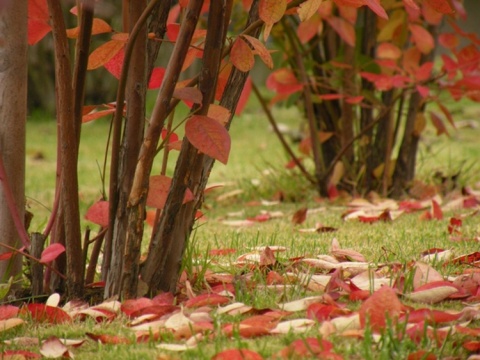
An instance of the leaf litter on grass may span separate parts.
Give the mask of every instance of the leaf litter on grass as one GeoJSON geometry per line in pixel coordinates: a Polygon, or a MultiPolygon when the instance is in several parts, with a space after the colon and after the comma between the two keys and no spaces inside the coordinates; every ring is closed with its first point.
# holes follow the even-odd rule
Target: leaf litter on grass
{"type": "MultiPolygon", "coordinates": [[[[418,347],[407,354],[409,359],[421,358],[436,359],[441,354],[447,340],[455,334],[466,354],[479,354],[478,338],[480,331],[475,321],[480,318],[480,273],[475,270],[480,262],[479,253],[455,254],[450,249],[432,248],[419,253],[419,260],[406,263],[372,261],[359,251],[342,247],[337,238],[332,239],[329,253],[289,257],[289,247],[275,245],[257,246],[242,254],[232,248],[208,250],[210,267],[201,273],[204,278],[193,287],[189,276],[182,276],[177,295],[161,294],[151,299],[142,297],[121,302],[113,300],[92,306],[80,301],[71,301],[61,307],[58,294],[51,295],[46,304],[29,303],[20,307],[9,305],[0,306],[1,321],[0,330],[6,339],[14,327],[17,334],[36,324],[58,325],[79,323],[88,320],[100,324],[117,324],[129,335],[109,334],[98,327],[93,331],[85,331],[81,339],[62,339],[57,336],[28,342],[27,337],[17,336],[4,342],[3,358],[17,356],[24,358],[47,357],[51,358],[72,357],[91,341],[108,346],[125,346],[154,342],[159,353],[172,354],[197,351],[199,346],[230,338],[246,340],[285,336],[294,340],[282,347],[262,349],[223,346],[213,355],[214,359],[310,358],[343,359],[342,349],[334,345],[337,338],[364,342],[370,337],[378,343],[392,328],[404,330],[393,333],[399,342],[405,337],[418,347]],[[267,308],[259,308],[239,300],[239,290],[252,293],[270,291],[281,301],[267,308]],[[458,303],[461,310],[443,310],[441,304],[458,303]],[[440,273],[447,266],[456,269],[456,276],[450,268],[448,277],[440,273]],[[422,349],[426,342],[435,348],[422,349]],[[20,351],[17,344],[25,344],[20,351]]],[[[475,216],[479,201],[478,195],[468,194],[443,204],[440,198],[419,201],[397,202],[390,200],[369,201],[361,199],[351,200],[342,216],[344,221],[357,221],[368,226],[376,222],[392,222],[407,213],[419,212],[418,218],[423,221],[440,221],[450,209],[468,209],[469,213],[458,214],[450,218],[444,229],[452,241],[478,241],[462,231],[462,219],[475,216]]],[[[223,221],[223,226],[259,226],[268,221],[282,220],[287,217],[277,211],[267,211],[245,218],[249,224],[233,224],[223,221]]],[[[324,210],[301,208],[290,218],[299,235],[307,230],[299,228],[311,215],[324,210]]],[[[329,226],[316,224],[315,231],[321,228],[329,226]]]]}

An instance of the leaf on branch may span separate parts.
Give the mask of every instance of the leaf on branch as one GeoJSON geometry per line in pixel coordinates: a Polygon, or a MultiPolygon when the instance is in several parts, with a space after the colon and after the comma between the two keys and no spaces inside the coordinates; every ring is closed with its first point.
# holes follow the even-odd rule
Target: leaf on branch
{"type": "Polygon", "coordinates": [[[385,10],[381,5],[379,0],[363,0],[366,6],[368,6],[375,14],[381,18],[388,20],[388,16],[385,10]]]}
{"type": "Polygon", "coordinates": [[[344,19],[339,17],[332,16],[325,19],[340,37],[344,41],[349,45],[353,47],[355,46],[356,39],[356,35],[355,30],[353,25],[344,19]]]}
{"type": "Polygon", "coordinates": [[[165,73],[165,68],[159,67],[157,67],[153,69],[149,82],[148,87],[148,89],[156,89],[160,87],[162,83],[165,73]]]}
{"type": "Polygon", "coordinates": [[[231,144],[231,140],[228,131],[216,120],[206,116],[194,115],[187,122],[185,126],[185,134],[188,139],[198,150],[215,159],[225,164],[229,161],[228,160],[231,144]]]}
{"type": "Polygon", "coordinates": [[[315,35],[323,33],[323,23],[319,16],[313,16],[307,20],[300,23],[297,28],[297,35],[301,43],[305,44],[312,39],[315,35]]]}
{"type": "Polygon", "coordinates": [[[303,22],[311,18],[317,11],[321,4],[323,0],[308,0],[302,3],[301,3],[297,10],[300,20],[301,21],[303,22]]]}
{"type": "Polygon", "coordinates": [[[232,47],[230,55],[230,59],[233,65],[239,70],[243,72],[248,72],[253,68],[254,64],[254,55],[252,50],[248,44],[239,36],[235,41],[232,47]]]}
{"type": "Polygon", "coordinates": [[[105,64],[117,54],[121,50],[122,50],[125,44],[123,41],[115,40],[110,40],[94,50],[90,55],[88,61],[87,69],[92,70],[97,68],[105,64]]]}
{"type": "Polygon", "coordinates": [[[269,51],[268,50],[262,42],[256,38],[248,35],[243,35],[242,37],[247,40],[250,45],[252,45],[254,49],[256,54],[259,55],[262,60],[269,69],[273,69],[273,61],[269,51]]]}
{"type": "Polygon", "coordinates": [[[121,48],[113,57],[104,64],[105,69],[112,74],[115,78],[120,79],[121,74],[123,66],[125,51],[124,53],[124,48],[121,48]]]}
{"type": "MultiPolygon", "coordinates": [[[[149,185],[149,189],[147,197],[146,204],[148,206],[154,207],[158,209],[162,209],[165,205],[172,182],[172,178],[167,176],[161,175],[150,176],[149,185]]],[[[194,196],[192,192],[187,188],[184,195],[183,204],[193,200],[194,196]]]]}
{"type": "Polygon", "coordinates": [[[424,54],[430,53],[433,49],[435,45],[434,39],[430,32],[423,27],[419,25],[415,24],[409,24],[409,29],[411,32],[413,41],[418,49],[424,54]]]}
{"type": "Polygon", "coordinates": [[[228,122],[231,116],[231,112],[226,108],[222,106],[214,104],[210,104],[209,107],[208,111],[207,116],[216,120],[221,124],[224,125],[228,122]]]}
{"type": "MultiPolygon", "coordinates": [[[[94,18],[93,20],[92,29],[92,35],[94,35],[111,32],[112,30],[111,26],[106,22],[103,20],[98,18],[94,18]]],[[[78,37],[80,31],[80,27],[78,25],[77,27],[69,29],[66,30],[67,34],[67,37],[75,39],[78,37]]]]}
{"type": "Polygon", "coordinates": [[[432,123],[434,126],[437,132],[437,136],[444,134],[446,134],[448,137],[449,135],[449,134],[443,121],[435,112],[431,111],[430,112],[430,116],[432,123]]]}
{"type": "Polygon", "coordinates": [[[283,16],[287,8],[287,0],[260,0],[259,7],[259,18],[265,22],[264,35],[264,40],[266,41],[274,24],[280,20],[283,16]]]}
{"type": "Polygon", "coordinates": [[[28,44],[33,45],[40,41],[44,37],[50,32],[51,28],[48,22],[49,20],[49,15],[48,8],[46,0],[29,0],[28,3],[28,44]]]}
{"type": "Polygon", "coordinates": [[[42,255],[41,253],[40,263],[45,264],[50,262],[54,260],[65,251],[65,247],[62,244],[58,243],[53,243],[43,250],[42,255]]]}
{"type": "Polygon", "coordinates": [[[415,10],[419,10],[419,6],[416,4],[414,0],[403,0],[404,5],[411,8],[415,10]]]}
{"type": "Polygon", "coordinates": [[[388,59],[395,60],[399,59],[402,55],[402,51],[395,45],[389,42],[383,42],[378,45],[378,46],[376,50],[377,57],[380,59],[388,59]]]}
{"type": "Polygon", "coordinates": [[[445,14],[450,14],[455,12],[449,0],[426,0],[426,3],[435,10],[440,13],[445,14]]]}
{"type": "Polygon", "coordinates": [[[87,114],[82,117],[82,123],[86,123],[103,117],[114,113],[116,111],[115,108],[110,109],[102,110],[87,114]]]}
{"type": "Polygon", "coordinates": [[[85,215],[85,219],[103,227],[108,227],[109,223],[109,202],[101,200],[92,205],[87,211],[85,215]]]}
{"type": "Polygon", "coordinates": [[[203,96],[201,92],[198,88],[190,87],[184,87],[182,88],[177,88],[174,90],[173,97],[184,101],[192,102],[197,104],[201,104],[202,102],[203,96]]]}

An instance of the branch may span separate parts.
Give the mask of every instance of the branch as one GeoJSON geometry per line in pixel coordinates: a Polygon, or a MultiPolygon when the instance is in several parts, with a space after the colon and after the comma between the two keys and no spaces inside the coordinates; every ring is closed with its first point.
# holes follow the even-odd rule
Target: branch
{"type": "Polygon", "coordinates": [[[309,181],[314,185],[317,183],[316,181],[306,169],[290,147],[285,138],[281,132],[273,116],[264,99],[261,95],[258,88],[252,80],[252,89],[257,97],[260,103],[263,110],[266,115],[269,122],[285,150],[289,155],[296,165],[307,179],[309,181]]]}

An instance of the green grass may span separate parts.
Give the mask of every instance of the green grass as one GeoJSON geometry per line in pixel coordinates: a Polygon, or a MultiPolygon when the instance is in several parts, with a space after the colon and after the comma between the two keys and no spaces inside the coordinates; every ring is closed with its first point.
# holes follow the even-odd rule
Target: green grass
{"type": "MultiPolygon", "coordinates": [[[[204,212],[208,220],[198,225],[190,242],[184,266],[192,281],[199,267],[230,273],[240,278],[246,273],[246,269],[232,266],[238,256],[262,245],[276,245],[288,247],[286,252],[277,254],[280,264],[290,265],[289,259],[302,256],[311,257],[329,253],[333,238],[337,239],[343,248],[351,248],[363,254],[372,264],[397,263],[403,266],[420,259],[422,251],[432,248],[450,248],[456,256],[476,251],[479,245],[472,241],[451,242],[447,230],[450,213],[441,221],[418,221],[419,213],[404,215],[392,222],[365,224],[355,220],[344,222],[341,217],[346,208],[340,203],[318,202],[316,194],[299,176],[284,169],[286,157],[261,112],[252,110],[236,119],[232,127],[232,151],[228,165],[216,164],[210,178],[210,183],[226,183],[224,188],[215,190],[206,197],[204,212]],[[223,224],[222,220],[244,219],[258,215],[261,210],[283,213],[282,217],[248,227],[237,228],[223,224]],[[301,207],[320,209],[300,225],[292,225],[291,216],[301,207]],[[287,194],[288,201],[272,206],[255,204],[247,205],[247,201],[271,200],[273,195],[280,190],[287,194]],[[319,224],[338,228],[334,233],[300,233],[299,228],[312,228],[319,224]],[[212,258],[208,254],[209,249],[236,248],[235,254],[212,258]],[[219,202],[218,197],[234,190],[242,190],[240,194],[219,202]]],[[[247,348],[255,350],[267,358],[299,337],[318,336],[320,324],[304,335],[291,334],[247,340],[237,335],[231,339],[223,336],[221,326],[233,319],[227,316],[214,316],[216,340],[204,339],[196,349],[166,357],[155,347],[159,342],[129,345],[100,345],[90,340],[74,351],[76,359],[134,359],[157,358],[208,359],[221,350],[229,348],[247,348]]],[[[53,201],[56,171],[55,126],[53,119],[31,119],[28,124],[27,143],[27,200],[29,209],[35,216],[30,231],[41,231],[46,224],[53,201]]],[[[449,175],[456,173],[464,162],[460,182],[472,185],[479,180],[477,159],[480,153],[476,140],[480,134],[479,129],[461,129],[451,132],[451,137],[436,137],[431,128],[425,132],[425,145],[421,145],[418,164],[419,174],[427,181],[432,181],[431,174],[437,170],[449,175]]],[[[379,359],[406,358],[413,350],[433,348],[437,356],[450,356],[467,357],[460,345],[463,338],[458,334],[452,335],[442,350],[425,340],[420,346],[409,340],[399,340],[398,336],[404,329],[392,326],[387,329],[379,342],[372,341],[367,332],[364,340],[350,339],[335,335],[328,339],[334,343],[335,351],[349,359],[379,359]]],[[[103,167],[105,147],[109,126],[107,121],[101,120],[83,126],[79,165],[80,197],[82,214],[95,201],[101,197],[103,189],[100,172],[103,167]]],[[[111,323],[97,324],[91,320],[77,321],[72,325],[50,326],[31,324],[0,334],[1,340],[10,339],[16,336],[30,336],[45,339],[51,336],[86,339],[86,332],[134,337],[127,326],[127,319],[121,317],[111,323]]],[[[278,304],[313,294],[299,286],[278,293],[259,286],[254,290],[244,288],[239,282],[236,299],[257,308],[278,308],[278,304]]],[[[472,238],[480,233],[477,217],[467,217],[461,229],[465,237],[472,238]]],[[[276,113],[282,122],[293,125],[298,115],[295,111],[277,108],[276,113]]],[[[460,268],[437,263],[433,266],[445,276],[457,274],[460,268]]],[[[460,301],[439,304],[434,308],[450,308],[458,310],[463,306],[460,301]]],[[[265,273],[256,269],[252,275],[260,285],[264,284],[265,273]]],[[[479,113],[477,108],[470,108],[456,115],[460,118],[479,113]]],[[[192,284],[198,292],[204,285],[201,280],[192,284]]],[[[0,345],[0,351],[22,347],[0,345]]],[[[401,299],[405,304],[416,307],[423,306],[401,299]]],[[[348,303],[349,308],[358,310],[359,304],[348,303]]],[[[156,163],[154,172],[158,173],[161,164],[156,163]]],[[[173,161],[168,171],[173,172],[173,161]]],[[[479,327],[478,320],[471,326],[479,327]]],[[[305,316],[303,312],[293,317],[305,316]]],[[[84,228],[89,224],[82,222],[84,228]]]]}

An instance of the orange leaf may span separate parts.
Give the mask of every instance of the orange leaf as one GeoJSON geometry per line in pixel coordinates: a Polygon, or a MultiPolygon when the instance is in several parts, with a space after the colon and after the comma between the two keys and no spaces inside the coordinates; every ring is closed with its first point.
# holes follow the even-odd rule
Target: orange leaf
{"type": "Polygon", "coordinates": [[[87,69],[90,70],[98,68],[106,63],[112,58],[124,47],[125,43],[122,41],[114,40],[110,40],[99,47],[92,52],[89,57],[88,62],[87,69]]]}
{"type": "Polygon", "coordinates": [[[185,126],[185,134],[188,139],[198,150],[215,159],[225,164],[229,161],[228,160],[231,144],[231,140],[227,130],[217,121],[207,116],[193,115],[187,122],[185,126]]]}
{"type": "MultiPolygon", "coordinates": [[[[94,35],[111,32],[112,30],[111,26],[103,20],[98,18],[94,18],[93,20],[92,29],[92,35],[94,35]]],[[[71,29],[67,29],[67,37],[72,38],[77,38],[79,34],[79,27],[76,27],[71,29]]]]}
{"type": "Polygon", "coordinates": [[[301,3],[297,11],[301,22],[302,21],[303,22],[311,18],[317,11],[321,4],[323,0],[308,0],[302,3],[301,3]]]}
{"type": "Polygon", "coordinates": [[[267,24],[273,24],[277,22],[281,19],[285,12],[287,7],[287,0],[260,0],[259,7],[259,13],[260,19],[264,21],[267,24]]]}
{"type": "Polygon", "coordinates": [[[243,35],[243,39],[244,37],[253,47],[255,51],[260,57],[267,67],[271,69],[273,68],[273,61],[269,51],[268,50],[262,42],[256,38],[248,35],[243,35]]]}
{"type": "Polygon", "coordinates": [[[229,298],[216,294],[202,294],[190,299],[184,303],[185,308],[196,308],[206,306],[213,306],[225,304],[229,302],[230,302],[229,298]]]}
{"type": "Polygon", "coordinates": [[[224,125],[229,121],[231,115],[230,111],[226,108],[222,106],[214,104],[210,104],[209,107],[208,111],[207,116],[216,120],[221,124],[224,125]]]}
{"type": "Polygon", "coordinates": [[[254,64],[254,55],[252,50],[248,44],[239,36],[235,41],[232,47],[230,55],[230,59],[234,66],[239,70],[243,72],[248,72],[253,68],[254,64]]]}
{"type": "Polygon", "coordinates": [[[317,34],[321,33],[323,30],[323,23],[318,16],[314,16],[309,19],[300,23],[297,28],[297,34],[299,39],[302,44],[305,44],[313,38],[317,34]]]}
{"type": "Polygon", "coordinates": [[[430,32],[423,27],[419,25],[415,24],[409,24],[409,28],[412,34],[413,41],[418,49],[424,54],[428,54],[434,49],[435,43],[433,38],[430,32]]]}
{"type": "Polygon", "coordinates": [[[399,59],[402,55],[402,51],[395,45],[389,42],[383,42],[377,47],[376,54],[377,52],[377,57],[381,59],[390,59],[395,60],[399,59]]]}
{"type": "MultiPolygon", "coordinates": [[[[172,181],[170,177],[162,175],[156,175],[150,177],[149,184],[149,189],[146,202],[147,206],[154,207],[158,209],[162,209],[165,205],[172,181]]],[[[185,194],[183,201],[184,204],[194,199],[193,193],[187,188],[185,194]]]]}
{"type": "Polygon", "coordinates": [[[116,111],[114,107],[113,109],[100,110],[100,111],[93,112],[83,116],[82,119],[82,123],[86,123],[103,117],[114,113],[116,111]]]}
{"type": "Polygon", "coordinates": [[[388,317],[393,320],[394,318],[399,316],[404,309],[404,305],[399,300],[394,290],[388,286],[384,286],[371,295],[362,305],[359,311],[360,323],[363,329],[368,322],[374,331],[378,331],[386,327],[386,318],[388,317]]]}

